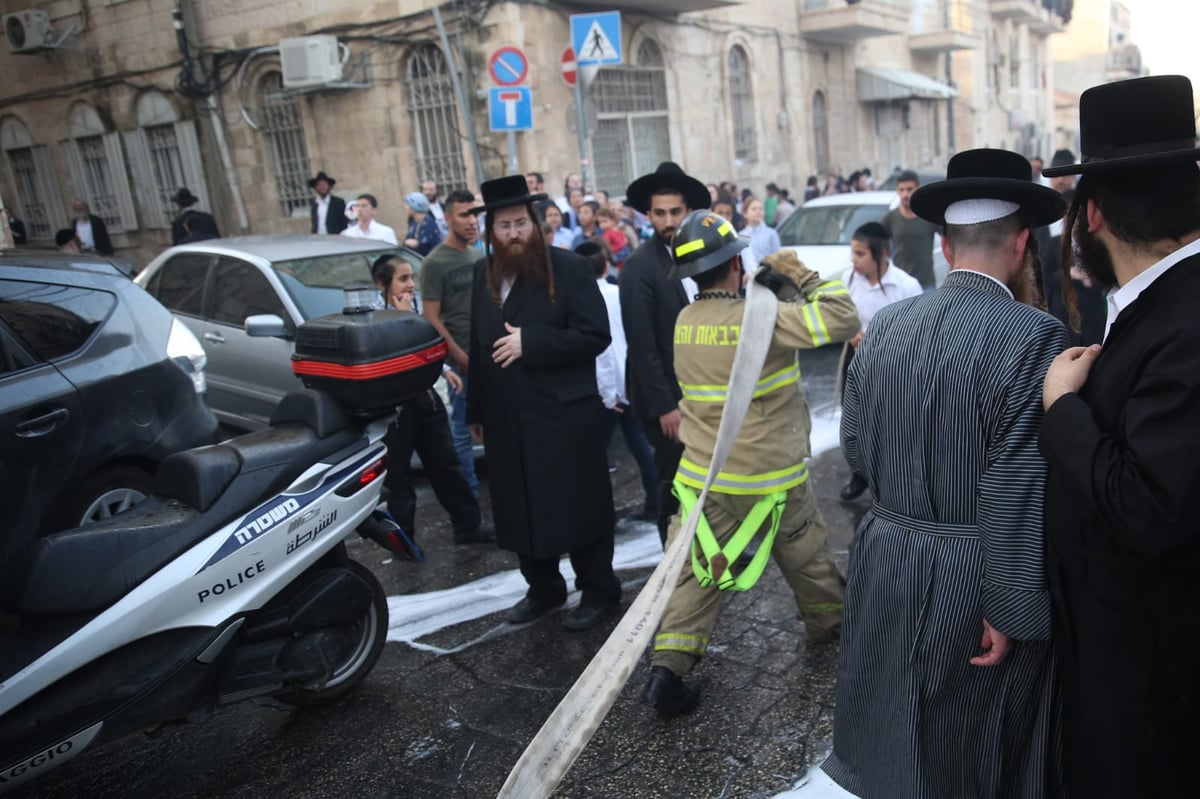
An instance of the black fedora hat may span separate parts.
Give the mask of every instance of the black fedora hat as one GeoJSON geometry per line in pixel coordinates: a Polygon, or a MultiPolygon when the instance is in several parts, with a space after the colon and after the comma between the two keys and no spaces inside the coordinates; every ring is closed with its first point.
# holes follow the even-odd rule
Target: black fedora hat
{"type": "Polygon", "coordinates": [[[1072,151],[1068,149],[1058,149],[1053,155],[1049,165],[1052,168],[1074,165],[1076,162],[1076,157],[1072,151]]]}
{"type": "Polygon", "coordinates": [[[517,174],[482,182],[480,188],[484,204],[470,209],[470,213],[474,214],[485,211],[490,211],[511,206],[535,203],[548,197],[545,193],[530,194],[524,175],[517,174]]]}
{"type": "Polygon", "coordinates": [[[1081,163],[1049,168],[1042,173],[1049,177],[1071,174],[1086,174],[1121,169],[1195,161],[1200,159],[1200,151],[1197,147],[1192,86],[1188,78],[1181,76],[1156,76],[1121,81],[1089,88],[1080,97],[1080,129],[1081,163]]]}
{"type": "Polygon", "coordinates": [[[1025,157],[1013,152],[997,149],[973,149],[956,154],[949,161],[946,180],[923,185],[914,192],[910,200],[913,213],[937,225],[945,225],[945,211],[951,204],[964,200],[996,200],[1014,203],[1024,209],[1030,216],[1030,223],[1034,228],[1049,224],[1061,218],[1065,209],[1065,204],[1059,192],[1034,182],[1030,163],[1025,157]]]}
{"type": "Polygon", "coordinates": [[[198,202],[199,198],[193,195],[188,188],[184,187],[178,190],[176,194],[172,197],[172,201],[177,205],[183,207],[189,207],[198,202]]]}
{"type": "Polygon", "coordinates": [[[638,212],[645,213],[649,211],[651,197],[658,191],[665,189],[677,191],[682,194],[686,205],[690,210],[706,209],[710,207],[711,199],[707,189],[701,182],[686,174],[678,164],[670,161],[663,161],[654,172],[640,177],[631,183],[626,190],[626,202],[638,212]]]}
{"type": "Polygon", "coordinates": [[[307,184],[309,188],[314,188],[317,182],[323,180],[329,184],[330,188],[336,184],[336,180],[328,175],[322,170],[317,173],[314,177],[308,180],[307,184]]]}

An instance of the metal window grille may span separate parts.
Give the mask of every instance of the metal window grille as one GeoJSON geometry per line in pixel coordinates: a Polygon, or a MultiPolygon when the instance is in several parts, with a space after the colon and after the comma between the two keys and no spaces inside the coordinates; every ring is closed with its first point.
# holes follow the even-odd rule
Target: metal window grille
{"type": "Polygon", "coordinates": [[[814,152],[817,172],[822,175],[827,175],[830,167],[828,128],[828,119],[824,92],[818,91],[814,93],[812,107],[812,120],[814,139],[814,152]]]}
{"type": "Polygon", "coordinates": [[[307,210],[310,193],[307,187],[310,165],[299,103],[295,98],[283,95],[282,73],[273,71],[265,74],[258,83],[260,131],[266,139],[277,193],[283,212],[288,215],[307,210]]]}
{"type": "Polygon", "coordinates": [[[658,44],[646,39],[639,48],[635,66],[600,69],[588,90],[597,113],[597,126],[592,138],[592,156],[595,188],[619,195],[636,176],[653,171],[659,163],[670,158],[669,122],[664,62],[658,44]]]}
{"type": "Polygon", "coordinates": [[[54,233],[47,206],[40,192],[36,165],[31,147],[6,150],[18,195],[21,199],[27,232],[30,239],[45,239],[52,238],[54,233]]]}
{"type": "Polygon", "coordinates": [[[174,124],[164,124],[144,128],[154,177],[154,189],[159,198],[160,214],[161,218],[157,227],[170,227],[172,219],[169,210],[173,205],[172,196],[177,187],[189,185],[184,171],[174,124]]]}
{"type": "Polygon", "coordinates": [[[748,56],[741,46],[736,45],[729,51],[728,70],[733,128],[734,152],[735,159],[747,161],[756,159],[756,132],[754,122],[753,97],[748,56]]]}
{"type": "Polygon", "coordinates": [[[466,188],[467,183],[457,105],[448,66],[442,50],[432,43],[418,47],[411,55],[407,64],[408,87],[408,104],[411,115],[414,146],[416,151],[416,165],[420,179],[432,179],[447,191],[466,188]]]}
{"type": "Polygon", "coordinates": [[[101,218],[107,226],[121,229],[123,224],[113,183],[109,164],[102,136],[96,135],[79,138],[75,140],[83,173],[84,188],[92,212],[101,218]]]}

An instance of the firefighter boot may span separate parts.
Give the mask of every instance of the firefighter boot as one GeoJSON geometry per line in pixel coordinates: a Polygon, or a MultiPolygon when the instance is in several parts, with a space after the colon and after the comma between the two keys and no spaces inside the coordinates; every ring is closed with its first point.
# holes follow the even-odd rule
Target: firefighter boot
{"type": "Polygon", "coordinates": [[[685,683],[683,679],[665,666],[654,666],[651,671],[650,680],[641,697],[642,703],[654,706],[661,716],[670,717],[689,713],[699,704],[701,691],[700,686],[693,683],[685,683]]]}

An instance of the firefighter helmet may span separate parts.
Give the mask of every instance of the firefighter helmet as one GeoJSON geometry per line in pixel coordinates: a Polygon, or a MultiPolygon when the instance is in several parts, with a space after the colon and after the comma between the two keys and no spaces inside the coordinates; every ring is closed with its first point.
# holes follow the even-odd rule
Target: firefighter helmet
{"type": "Polygon", "coordinates": [[[738,236],[730,222],[708,210],[696,210],[687,215],[676,230],[672,251],[676,266],[675,273],[677,277],[691,277],[710,270],[724,264],[749,245],[749,241],[738,236]]]}

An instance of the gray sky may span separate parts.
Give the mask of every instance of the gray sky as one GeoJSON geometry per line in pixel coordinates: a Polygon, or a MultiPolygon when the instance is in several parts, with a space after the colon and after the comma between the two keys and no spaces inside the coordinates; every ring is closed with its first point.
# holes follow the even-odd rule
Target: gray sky
{"type": "Polygon", "coordinates": [[[1197,39],[1200,28],[1200,3],[1195,0],[1121,0],[1132,14],[1132,41],[1139,46],[1143,60],[1152,75],[1183,74],[1190,78],[1195,89],[1200,91],[1200,56],[1197,39]]]}

